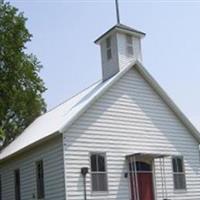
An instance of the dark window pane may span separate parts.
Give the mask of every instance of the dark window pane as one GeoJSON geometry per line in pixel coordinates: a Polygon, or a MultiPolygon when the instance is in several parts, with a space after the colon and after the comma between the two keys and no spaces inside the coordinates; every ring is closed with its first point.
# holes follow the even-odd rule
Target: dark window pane
{"type": "Polygon", "coordinates": [[[183,172],[183,160],[181,158],[177,158],[177,166],[178,172],[183,172]]]}
{"type": "Polygon", "coordinates": [[[98,174],[98,187],[99,191],[107,191],[107,176],[104,172],[103,174],[98,174]]]}
{"type": "Polygon", "coordinates": [[[98,179],[97,174],[92,174],[92,191],[98,191],[98,179]]]}
{"type": "Polygon", "coordinates": [[[132,36],[130,35],[126,35],[126,40],[128,44],[132,44],[133,40],[132,42],[132,36]]]}
{"type": "MultiPolygon", "coordinates": [[[[131,171],[135,171],[135,162],[130,162],[129,165],[129,170],[131,171]]],[[[136,168],[138,172],[139,167],[138,166],[138,162],[136,162],[136,168]]]]}
{"type": "Polygon", "coordinates": [[[137,170],[140,171],[151,171],[151,165],[143,162],[137,162],[137,170]]]}
{"type": "Polygon", "coordinates": [[[131,163],[129,163],[129,171],[134,171],[132,167],[131,163]]]}
{"type": "Polygon", "coordinates": [[[174,185],[175,189],[186,189],[186,185],[185,176],[184,174],[174,174],[174,185]]]}
{"type": "Polygon", "coordinates": [[[105,169],[105,159],[103,155],[98,155],[98,171],[105,172],[103,171],[107,171],[105,169]]]}
{"type": "Polygon", "coordinates": [[[19,169],[18,169],[14,171],[14,178],[15,182],[14,180],[15,184],[15,200],[20,200],[21,199],[20,190],[20,173],[19,169]]]}
{"type": "Polygon", "coordinates": [[[107,58],[108,60],[112,58],[112,52],[110,47],[108,50],[107,48],[107,58]]]}
{"type": "Polygon", "coordinates": [[[95,155],[91,155],[91,171],[95,172],[96,170],[97,172],[97,156],[95,155]]]}
{"type": "MultiPolygon", "coordinates": [[[[151,165],[147,163],[143,162],[138,162],[137,160],[136,165],[137,171],[152,171],[151,165]]],[[[130,171],[135,171],[135,165],[133,161],[131,166],[131,163],[129,163],[129,167],[130,171]]]]}
{"type": "Polygon", "coordinates": [[[177,158],[173,158],[173,172],[183,172],[183,159],[179,157],[175,157],[177,158]]]}
{"type": "Polygon", "coordinates": [[[177,172],[177,169],[176,158],[174,158],[172,159],[173,167],[173,172],[177,172]]]}
{"type": "Polygon", "coordinates": [[[37,184],[37,195],[38,199],[44,198],[45,194],[44,196],[44,180],[43,165],[43,161],[40,161],[36,162],[36,168],[37,184]]]}
{"type": "Polygon", "coordinates": [[[106,44],[107,52],[106,51],[107,55],[107,59],[110,60],[112,57],[111,42],[111,38],[109,36],[106,40],[106,44]]]}
{"type": "Polygon", "coordinates": [[[106,40],[106,47],[109,48],[111,47],[111,38],[109,36],[106,40]]]}
{"type": "Polygon", "coordinates": [[[95,173],[93,174],[92,175],[92,190],[95,191],[107,191],[107,175],[104,173],[95,173]]]}

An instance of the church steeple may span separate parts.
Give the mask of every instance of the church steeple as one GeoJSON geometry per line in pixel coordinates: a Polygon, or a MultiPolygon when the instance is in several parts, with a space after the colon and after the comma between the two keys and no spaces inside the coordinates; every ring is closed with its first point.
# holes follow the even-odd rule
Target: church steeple
{"type": "Polygon", "coordinates": [[[95,43],[100,45],[101,51],[102,72],[102,76],[103,80],[104,81],[108,79],[117,73],[125,67],[129,65],[132,61],[137,60],[142,61],[141,43],[141,39],[146,35],[142,32],[125,25],[121,24],[117,24],[114,26],[102,35],[97,39],[96,39],[95,43]]]}

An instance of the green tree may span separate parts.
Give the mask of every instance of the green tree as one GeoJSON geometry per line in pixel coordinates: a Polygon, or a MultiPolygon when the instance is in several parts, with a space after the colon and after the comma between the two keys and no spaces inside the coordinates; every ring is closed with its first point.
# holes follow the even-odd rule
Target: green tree
{"type": "Polygon", "coordinates": [[[42,93],[46,90],[43,80],[38,76],[42,66],[38,60],[34,55],[26,53],[26,43],[30,41],[32,36],[26,27],[26,19],[23,14],[18,11],[19,10],[8,3],[0,3],[0,139],[4,141],[4,146],[11,142],[18,135],[38,116],[42,113],[46,111],[46,105],[42,97],[42,93]]]}

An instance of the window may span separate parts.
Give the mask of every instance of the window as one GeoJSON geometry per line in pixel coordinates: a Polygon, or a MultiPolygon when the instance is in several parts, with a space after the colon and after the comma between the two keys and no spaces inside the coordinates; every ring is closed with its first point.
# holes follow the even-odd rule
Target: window
{"type": "Polygon", "coordinates": [[[128,56],[132,56],[133,54],[133,43],[132,36],[130,35],[126,35],[126,42],[127,54],[128,56]]]}
{"type": "Polygon", "coordinates": [[[14,176],[15,190],[15,200],[20,200],[21,199],[20,190],[20,170],[18,169],[17,168],[14,172],[14,176]]]}
{"type": "Polygon", "coordinates": [[[43,161],[41,160],[42,161],[37,161],[36,164],[36,172],[37,188],[37,198],[40,199],[44,198],[45,197],[44,188],[44,178],[43,165],[43,161]]]}
{"type": "Polygon", "coordinates": [[[110,60],[112,57],[111,42],[111,38],[109,36],[106,40],[106,48],[107,56],[107,60],[110,60]]]}
{"type": "Polygon", "coordinates": [[[105,157],[107,156],[103,153],[92,153],[90,158],[91,162],[91,171],[92,191],[106,191],[108,190],[107,185],[107,178],[106,165],[105,161],[106,163],[105,157]]]}
{"type": "Polygon", "coordinates": [[[174,185],[174,189],[178,190],[181,189],[186,189],[186,185],[185,176],[184,167],[183,158],[181,157],[175,157],[172,159],[173,169],[174,185]]]}
{"type": "Polygon", "coordinates": [[[138,161],[137,160],[135,164],[135,162],[129,163],[129,170],[131,171],[135,171],[135,165],[136,167],[136,171],[139,172],[143,172],[141,171],[147,172],[151,172],[152,170],[152,168],[150,164],[144,162],[138,161]]]}
{"type": "Polygon", "coordinates": [[[0,200],[2,200],[2,179],[0,174],[0,200]]]}

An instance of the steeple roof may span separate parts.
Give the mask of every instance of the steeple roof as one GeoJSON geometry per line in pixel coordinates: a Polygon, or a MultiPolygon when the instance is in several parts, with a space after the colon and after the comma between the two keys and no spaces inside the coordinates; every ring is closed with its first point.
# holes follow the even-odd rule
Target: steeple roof
{"type": "Polygon", "coordinates": [[[98,43],[103,37],[107,35],[111,32],[115,30],[122,31],[126,31],[131,33],[136,34],[140,37],[144,37],[146,35],[145,33],[135,29],[126,25],[119,23],[121,24],[117,24],[111,28],[95,40],[95,43],[98,43]]]}

